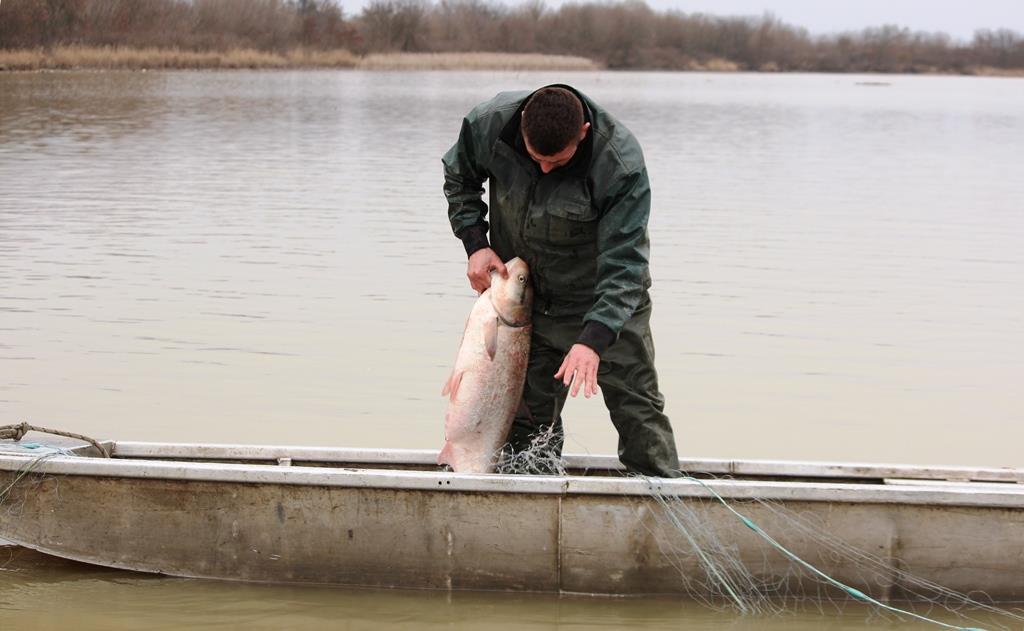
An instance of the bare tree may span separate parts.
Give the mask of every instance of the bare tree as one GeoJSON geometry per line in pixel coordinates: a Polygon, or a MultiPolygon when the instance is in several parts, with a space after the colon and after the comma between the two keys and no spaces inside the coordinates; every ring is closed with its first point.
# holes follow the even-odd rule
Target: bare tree
{"type": "Polygon", "coordinates": [[[614,68],[687,69],[721,59],[741,69],[765,70],[912,72],[948,71],[973,73],[980,66],[1024,71],[1024,36],[1006,29],[977,31],[971,43],[960,43],[943,34],[916,32],[894,24],[825,36],[812,36],[804,29],[788,25],[772,15],[730,17],[654,11],[641,0],[585,2],[576,0],[550,10],[539,0],[509,7],[493,0],[373,0],[355,20],[347,20],[336,0],[1,0],[0,5],[0,48],[34,48],[68,44],[177,47],[193,50],[220,50],[240,47],[279,52],[299,47],[325,49],[345,48],[365,52],[390,51],[486,51],[572,54],[599,60],[614,68]]]}
{"type": "Polygon", "coordinates": [[[422,50],[424,45],[425,20],[429,6],[422,0],[375,0],[363,10],[360,20],[363,39],[368,50],[375,51],[399,51],[408,52],[422,50]]]}

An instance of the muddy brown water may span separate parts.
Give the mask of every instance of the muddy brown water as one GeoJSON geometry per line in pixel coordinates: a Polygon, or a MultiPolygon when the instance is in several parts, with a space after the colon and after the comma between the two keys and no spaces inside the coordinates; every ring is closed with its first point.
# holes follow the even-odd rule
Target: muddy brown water
{"type": "MultiPolygon", "coordinates": [[[[876,87],[857,76],[636,73],[390,73],[306,72],[0,73],[0,424],[24,420],[104,437],[138,440],[427,448],[441,445],[444,403],[439,390],[450,368],[473,295],[464,277],[464,254],[446,226],[439,157],[455,138],[462,113],[498,91],[568,81],[602,102],[637,134],[647,155],[655,201],[651,225],[655,337],[662,385],[681,453],[689,457],[843,460],[1023,467],[1024,278],[1024,82],[1014,79],[897,76],[876,87]]],[[[673,601],[285,588],[152,578],[21,557],[0,570],[0,619],[20,628],[48,628],[65,623],[87,628],[265,627],[532,628],[622,627],[719,629],[886,628],[891,624],[858,607],[797,614],[779,621],[741,619],[673,601]]],[[[616,437],[599,401],[580,401],[567,405],[568,451],[613,454],[616,437]]]]}

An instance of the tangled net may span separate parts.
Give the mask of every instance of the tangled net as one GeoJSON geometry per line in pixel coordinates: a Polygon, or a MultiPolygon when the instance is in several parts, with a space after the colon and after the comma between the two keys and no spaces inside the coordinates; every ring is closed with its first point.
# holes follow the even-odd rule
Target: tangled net
{"type": "Polygon", "coordinates": [[[552,423],[543,431],[533,436],[529,445],[524,450],[516,451],[507,443],[500,452],[496,466],[496,472],[503,474],[548,475],[565,476],[566,472],[565,462],[560,453],[558,447],[563,441],[563,432],[552,423]]]}
{"type": "Polygon", "coordinates": [[[24,498],[19,502],[11,502],[16,487],[20,488],[19,492],[23,494],[40,485],[43,481],[45,474],[35,475],[41,464],[47,460],[60,455],[74,455],[64,449],[38,446],[32,448],[38,455],[17,470],[10,472],[11,477],[7,483],[0,482],[0,517],[7,518],[16,518],[20,516],[24,505],[24,498]]]}
{"type": "Polygon", "coordinates": [[[817,564],[843,572],[843,583],[802,559],[735,507],[739,502],[726,502],[706,482],[690,477],[683,478],[708,489],[713,498],[679,497],[662,492],[656,481],[647,479],[651,501],[641,500],[637,506],[639,516],[669,564],[677,570],[685,592],[704,605],[717,610],[731,610],[744,615],[776,615],[809,605],[824,613],[827,606],[839,611],[855,600],[872,605],[872,615],[898,619],[910,618],[950,629],[980,629],[979,624],[985,624],[987,629],[1009,630],[1022,628],[1023,612],[998,608],[986,595],[960,593],[914,575],[902,568],[899,559],[887,559],[864,551],[829,533],[824,520],[785,508],[778,502],[759,499],[743,501],[743,510],[785,535],[784,539],[821,552],[817,564]],[[897,595],[915,610],[897,608],[889,604],[897,595]],[[879,594],[877,599],[849,585],[866,586],[867,591],[879,594]],[[927,616],[938,615],[955,622],[950,624],[927,616]]]}

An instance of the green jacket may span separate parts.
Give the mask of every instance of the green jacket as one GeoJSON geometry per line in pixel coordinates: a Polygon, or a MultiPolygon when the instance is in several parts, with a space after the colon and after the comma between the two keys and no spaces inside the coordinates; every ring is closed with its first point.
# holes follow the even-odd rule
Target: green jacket
{"type": "Polygon", "coordinates": [[[505,92],[473,109],[464,119],[458,140],[442,158],[452,231],[464,242],[468,254],[487,246],[488,226],[491,246],[504,261],[519,256],[529,264],[535,292],[534,309],[549,315],[582,315],[585,323],[597,322],[610,333],[606,343],[591,344],[599,353],[611,342],[645,297],[651,281],[648,269],[649,245],[647,226],[650,209],[650,186],[641,148],[631,132],[592,100],[573,89],[583,102],[585,118],[592,126],[570,163],[545,175],[525,151],[520,131],[520,112],[530,92],[505,92]],[[482,201],[484,180],[489,186],[489,205],[482,201]]]}

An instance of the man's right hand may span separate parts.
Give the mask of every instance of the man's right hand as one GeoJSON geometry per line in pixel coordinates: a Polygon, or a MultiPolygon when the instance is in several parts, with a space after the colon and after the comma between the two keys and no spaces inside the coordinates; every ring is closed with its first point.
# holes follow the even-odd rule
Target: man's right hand
{"type": "Polygon", "coordinates": [[[483,248],[473,253],[468,259],[467,276],[473,289],[479,294],[489,288],[491,283],[491,272],[497,270],[505,279],[509,276],[505,265],[493,249],[489,248],[483,248]]]}

